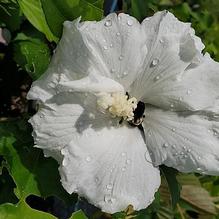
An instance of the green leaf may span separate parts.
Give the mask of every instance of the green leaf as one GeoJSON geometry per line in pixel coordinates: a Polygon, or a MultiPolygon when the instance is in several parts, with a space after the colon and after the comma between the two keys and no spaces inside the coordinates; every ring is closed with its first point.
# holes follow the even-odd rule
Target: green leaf
{"type": "Polygon", "coordinates": [[[11,0],[9,1],[4,1],[0,2],[0,19],[1,23],[3,22],[10,31],[14,31],[18,29],[19,29],[23,19],[22,16],[22,14],[18,5],[16,2],[16,1],[11,0]]]}
{"type": "Polygon", "coordinates": [[[49,41],[53,41],[57,42],[58,40],[53,34],[50,29],[48,25],[42,8],[40,0],[17,0],[20,7],[22,11],[32,25],[40,31],[44,33],[49,41]]]}
{"type": "Polygon", "coordinates": [[[19,33],[13,44],[14,52],[14,59],[17,64],[18,64],[25,70],[29,73],[33,80],[35,80],[41,76],[45,71],[47,68],[50,61],[50,57],[51,57],[49,48],[47,44],[43,42],[40,38],[35,38],[27,36],[23,33],[19,33]]]}
{"type": "Polygon", "coordinates": [[[146,17],[150,16],[152,11],[153,13],[156,9],[155,6],[156,0],[147,0],[149,1],[141,0],[128,0],[128,7],[132,16],[136,17],[139,21],[141,21],[146,17]]]}
{"type": "Polygon", "coordinates": [[[7,169],[4,167],[0,176],[0,204],[8,202],[13,203],[17,203],[18,201],[18,200],[14,193],[14,189],[16,185],[15,184],[12,178],[9,174],[7,169]]]}
{"type": "Polygon", "coordinates": [[[201,184],[198,178],[199,177],[197,177],[193,174],[179,174],[178,176],[177,174],[177,179],[180,184],[183,185],[190,185],[199,186],[200,188],[201,184]]]}
{"type": "Polygon", "coordinates": [[[181,188],[177,180],[176,176],[178,172],[178,171],[172,168],[163,165],[159,167],[168,185],[169,190],[171,195],[171,199],[173,207],[175,207],[178,202],[180,198],[180,192],[181,188]]]}
{"type": "Polygon", "coordinates": [[[80,211],[73,213],[73,214],[70,219],[88,219],[85,214],[81,211],[80,211]]]}
{"type": "Polygon", "coordinates": [[[93,1],[95,0],[61,0],[63,1],[55,0],[41,0],[42,7],[48,24],[51,30],[56,37],[60,38],[62,33],[63,23],[66,19],[71,21],[81,16],[83,21],[84,20],[99,20],[102,18],[103,14],[103,9],[102,11],[103,4],[103,0],[93,1]]]}
{"type": "Polygon", "coordinates": [[[0,131],[1,135],[0,140],[0,153],[8,163],[8,169],[16,185],[15,194],[20,200],[24,200],[28,195],[32,194],[44,197],[47,197],[51,195],[55,195],[59,197],[63,200],[73,204],[75,200],[75,197],[71,196],[62,188],[58,171],[58,166],[57,162],[50,158],[50,159],[44,157],[40,149],[33,148],[33,144],[32,139],[30,132],[30,127],[27,122],[22,120],[19,120],[15,122],[0,122],[0,131]]]}
{"type": "Polygon", "coordinates": [[[24,201],[20,201],[17,205],[9,204],[9,203],[1,205],[0,206],[0,218],[3,219],[19,219],[17,218],[24,219],[53,219],[57,218],[47,213],[35,210],[29,207],[24,201]]]}

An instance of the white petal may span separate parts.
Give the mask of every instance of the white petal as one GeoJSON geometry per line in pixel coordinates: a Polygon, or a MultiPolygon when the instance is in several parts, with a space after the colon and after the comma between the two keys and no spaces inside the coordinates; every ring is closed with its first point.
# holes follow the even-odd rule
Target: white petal
{"type": "MultiPolygon", "coordinates": [[[[29,120],[33,127],[33,138],[34,136],[36,146],[42,148],[55,151],[59,151],[67,144],[73,139],[73,134],[77,135],[77,133],[84,129],[85,120],[87,126],[89,122],[94,125],[96,122],[95,117],[97,113],[102,120],[107,116],[103,114],[96,111],[96,97],[87,94],[75,93],[60,93],[49,100],[44,104],[40,106],[40,110],[29,120]]],[[[101,124],[98,125],[101,126],[101,124]]]]}
{"type": "Polygon", "coordinates": [[[93,93],[104,92],[110,92],[108,93],[115,92],[120,92],[125,93],[123,86],[117,82],[111,79],[100,75],[90,74],[90,75],[79,80],[69,81],[65,82],[60,82],[58,86],[57,85],[57,90],[60,92],[64,92],[68,91],[73,92],[89,92],[93,93]]]}
{"type": "Polygon", "coordinates": [[[219,126],[219,122],[214,121],[199,115],[192,115],[188,113],[177,115],[175,112],[165,111],[153,108],[147,108],[146,111],[144,125],[146,139],[146,143],[152,155],[151,157],[155,165],[164,164],[176,168],[180,171],[185,172],[196,172],[217,175],[219,174],[219,140],[217,130],[216,130],[219,126]]]}
{"type": "Polygon", "coordinates": [[[145,158],[145,153],[147,158],[149,155],[140,132],[137,128],[123,126],[118,128],[116,127],[96,129],[91,129],[87,130],[87,135],[81,137],[77,140],[71,141],[62,151],[64,157],[60,171],[62,178],[62,183],[64,187],[69,193],[76,192],[81,196],[86,198],[91,203],[100,208],[104,211],[110,213],[114,213],[125,209],[130,204],[134,206],[134,209],[139,210],[148,206],[154,200],[154,195],[160,184],[160,177],[159,170],[152,166],[151,161],[149,163],[145,158]]]}
{"type": "MultiPolygon", "coordinates": [[[[199,38],[194,35],[194,30],[191,28],[189,23],[184,23],[177,20],[174,15],[168,12],[159,12],[149,19],[145,19],[142,24],[142,28],[145,30],[147,41],[148,53],[144,62],[145,68],[143,72],[132,86],[132,94],[148,103],[161,107],[170,108],[170,104],[176,103],[181,96],[175,96],[174,93],[176,91],[175,87],[179,84],[179,80],[183,78],[184,71],[189,68],[196,66],[198,61],[202,56],[201,52],[204,47],[199,38]]],[[[178,104],[178,108],[182,109],[182,105],[178,104]]],[[[181,93],[182,96],[185,93],[181,93]]]]}
{"type": "Polygon", "coordinates": [[[106,211],[111,213],[125,209],[130,203],[137,209],[144,208],[150,204],[159,185],[160,181],[159,169],[153,167],[152,164],[145,159],[145,152],[148,158],[149,155],[139,130],[135,128],[123,126],[123,127],[118,126],[118,122],[104,114],[96,111],[96,97],[89,94],[73,93],[60,93],[46,102],[35,116],[30,121],[34,129],[34,134],[36,146],[43,149],[45,156],[52,156],[61,164],[60,171],[63,185],[70,194],[78,189],[79,194],[87,199],[92,203],[106,211]],[[113,189],[110,189],[112,183],[113,189]]]}
{"type": "Polygon", "coordinates": [[[93,53],[101,67],[100,71],[106,76],[118,81],[126,88],[136,79],[136,75],[142,70],[142,65],[147,53],[147,48],[145,44],[145,33],[142,31],[141,26],[138,21],[134,18],[128,15],[122,13],[117,16],[115,13],[109,15],[105,18],[99,22],[85,22],[86,28],[80,31],[89,48],[93,53]]]}
{"type": "Polygon", "coordinates": [[[77,80],[87,76],[90,72],[94,72],[96,69],[96,65],[94,65],[93,60],[94,58],[91,53],[88,49],[79,30],[83,24],[80,24],[80,19],[77,19],[72,22],[65,22],[64,24],[63,35],[53,55],[53,57],[48,69],[38,80],[33,83],[31,88],[28,94],[28,99],[33,99],[40,100],[44,102],[51,97],[56,93],[55,88],[59,82],[59,81],[64,79],[69,81],[70,80],[77,80]]]}
{"type": "Polygon", "coordinates": [[[136,75],[140,68],[146,53],[147,53],[147,49],[144,45],[145,38],[140,25],[136,19],[124,14],[120,14],[118,18],[116,14],[111,14],[99,22],[85,22],[79,23],[80,19],[78,19],[72,22],[66,21],[64,24],[64,29],[62,38],[58,45],[55,53],[47,71],[40,79],[34,82],[31,89],[28,94],[28,99],[37,99],[44,102],[56,93],[56,86],[61,81],[71,81],[81,79],[92,74],[99,76],[104,76],[121,82],[126,88],[131,84],[136,77],[136,75]]]}

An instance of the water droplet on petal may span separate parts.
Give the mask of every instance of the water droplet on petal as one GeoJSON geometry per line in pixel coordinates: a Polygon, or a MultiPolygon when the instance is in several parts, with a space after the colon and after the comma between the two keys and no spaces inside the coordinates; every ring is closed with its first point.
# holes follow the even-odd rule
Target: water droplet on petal
{"type": "Polygon", "coordinates": [[[175,128],[171,128],[171,131],[174,132],[177,130],[175,128]]]}
{"type": "Polygon", "coordinates": [[[117,31],[116,36],[120,36],[120,33],[118,32],[117,31]]]}
{"type": "Polygon", "coordinates": [[[130,164],[131,162],[130,158],[129,160],[128,158],[126,161],[127,164],[130,164]]]}
{"type": "Polygon", "coordinates": [[[160,43],[164,43],[164,40],[162,39],[159,40],[160,43]]]}
{"type": "Polygon", "coordinates": [[[187,90],[187,94],[190,95],[191,94],[191,90],[189,90],[191,89],[187,90]]]}
{"type": "Polygon", "coordinates": [[[114,47],[113,46],[113,44],[110,44],[110,48],[114,47]]]}
{"type": "Polygon", "coordinates": [[[106,49],[107,51],[108,47],[106,45],[103,47],[105,51],[106,49]]]}
{"type": "Polygon", "coordinates": [[[40,118],[44,118],[46,116],[42,114],[41,113],[40,118]]]}
{"type": "Polygon", "coordinates": [[[108,27],[112,26],[112,21],[111,20],[107,20],[104,24],[107,28],[108,27]]]}
{"type": "Polygon", "coordinates": [[[170,107],[173,108],[174,106],[174,104],[170,104],[170,107]]]}
{"type": "Polygon", "coordinates": [[[159,60],[157,59],[153,59],[151,63],[151,66],[154,67],[159,63],[159,60]]]}
{"type": "Polygon", "coordinates": [[[172,145],[172,149],[173,147],[175,150],[176,146],[177,145],[172,145]]]}
{"type": "Polygon", "coordinates": [[[127,23],[128,26],[132,26],[133,24],[133,20],[128,20],[127,23]]]}
{"type": "Polygon", "coordinates": [[[148,17],[144,19],[146,20],[144,21],[149,21],[151,19],[148,17]]]}
{"type": "Polygon", "coordinates": [[[164,148],[167,148],[168,146],[167,142],[166,144],[165,142],[163,145],[164,148]]]}
{"type": "Polygon", "coordinates": [[[67,160],[65,159],[63,159],[62,166],[66,166],[67,164],[67,160]]]}
{"type": "Polygon", "coordinates": [[[184,152],[180,152],[181,155],[184,155],[184,152]]]}
{"type": "Polygon", "coordinates": [[[105,195],[104,197],[104,201],[109,204],[113,204],[114,203],[116,199],[114,198],[110,195],[105,195]]]}
{"type": "Polygon", "coordinates": [[[122,167],[122,168],[123,173],[126,169],[126,167],[122,167]]]}
{"type": "Polygon", "coordinates": [[[199,167],[198,166],[197,171],[201,171],[203,170],[199,167]]]}
{"type": "Polygon", "coordinates": [[[99,182],[99,178],[97,177],[95,177],[95,182],[98,183],[99,182]]]}
{"type": "Polygon", "coordinates": [[[119,58],[120,62],[123,58],[123,55],[120,55],[119,58]]]}
{"type": "Polygon", "coordinates": [[[116,71],[113,67],[111,70],[111,73],[115,73],[116,71]]]}
{"type": "Polygon", "coordinates": [[[122,152],[121,155],[122,157],[126,156],[126,152],[122,152]]]}
{"type": "Polygon", "coordinates": [[[154,81],[158,81],[160,78],[159,74],[158,77],[157,75],[154,79],[154,81]]]}
{"type": "Polygon", "coordinates": [[[190,153],[191,151],[191,149],[188,149],[187,152],[190,153]]]}
{"type": "Polygon", "coordinates": [[[128,74],[128,72],[124,71],[123,74],[123,76],[127,76],[128,74]]]}
{"type": "Polygon", "coordinates": [[[90,156],[87,156],[86,159],[87,162],[90,162],[92,160],[90,156]]]}
{"type": "Polygon", "coordinates": [[[108,184],[107,186],[106,184],[106,188],[109,190],[112,190],[113,186],[112,184],[108,184]]]}

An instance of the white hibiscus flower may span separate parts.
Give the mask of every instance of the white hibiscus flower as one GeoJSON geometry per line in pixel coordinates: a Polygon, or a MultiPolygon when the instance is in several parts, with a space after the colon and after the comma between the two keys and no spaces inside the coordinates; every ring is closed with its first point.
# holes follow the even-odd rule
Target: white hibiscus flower
{"type": "Polygon", "coordinates": [[[30,121],[34,129],[33,133],[36,146],[43,149],[45,156],[52,156],[61,164],[59,169],[63,186],[70,193],[76,192],[101,209],[106,212],[112,213],[123,210],[130,204],[137,210],[147,207],[153,200],[160,183],[159,165],[164,164],[184,172],[194,172],[219,175],[219,141],[218,137],[219,129],[219,64],[213,61],[208,54],[202,56],[204,46],[199,38],[194,35],[194,31],[189,24],[178,21],[171,13],[165,11],[156,13],[153,17],[147,18],[140,24],[135,18],[125,14],[111,14],[99,22],[82,22],[78,19],[72,22],[65,21],[63,36],[57,48],[47,72],[38,80],[34,82],[27,98],[40,101],[40,110],[30,121]]]}

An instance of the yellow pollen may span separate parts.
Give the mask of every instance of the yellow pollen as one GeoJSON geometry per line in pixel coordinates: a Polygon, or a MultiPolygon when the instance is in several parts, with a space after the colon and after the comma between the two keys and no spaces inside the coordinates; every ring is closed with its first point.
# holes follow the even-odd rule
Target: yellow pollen
{"type": "Polygon", "coordinates": [[[134,114],[133,111],[136,109],[137,105],[137,99],[134,97],[133,97],[129,99],[128,96],[122,93],[110,93],[112,94],[106,93],[100,93],[98,96],[97,103],[98,109],[102,112],[104,113],[108,112],[110,113],[112,117],[119,117],[124,119],[125,120],[130,121],[134,118],[134,114]]]}

